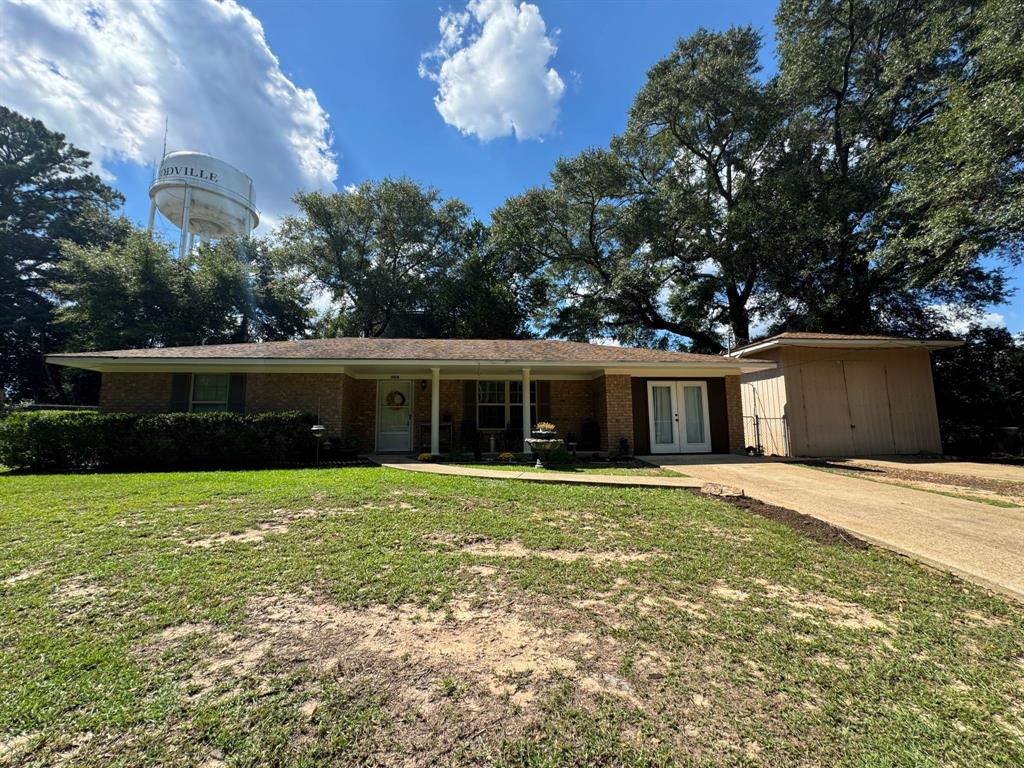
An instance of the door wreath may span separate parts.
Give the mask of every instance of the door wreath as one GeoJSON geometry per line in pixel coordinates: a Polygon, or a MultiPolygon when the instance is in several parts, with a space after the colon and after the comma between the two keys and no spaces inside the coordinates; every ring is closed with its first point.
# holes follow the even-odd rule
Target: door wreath
{"type": "Polygon", "coordinates": [[[405,394],[397,390],[393,390],[387,394],[385,398],[385,402],[387,406],[394,409],[398,409],[405,405],[406,399],[405,394]]]}

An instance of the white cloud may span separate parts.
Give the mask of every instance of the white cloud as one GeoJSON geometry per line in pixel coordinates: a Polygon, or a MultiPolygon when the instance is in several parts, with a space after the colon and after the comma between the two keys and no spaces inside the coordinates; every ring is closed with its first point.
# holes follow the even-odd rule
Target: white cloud
{"type": "Polygon", "coordinates": [[[0,0],[0,49],[0,93],[5,104],[65,134],[72,143],[89,151],[102,173],[111,178],[104,165],[116,160],[149,165],[161,155],[165,117],[169,119],[168,150],[191,149],[210,153],[242,169],[254,179],[257,203],[267,226],[292,209],[291,196],[301,189],[333,190],[337,171],[327,116],[313,91],[297,87],[282,71],[265,38],[260,21],[233,0],[180,2],[170,0],[130,3],[113,0],[0,0]]]}
{"type": "Polygon", "coordinates": [[[997,328],[1006,326],[1005,318],[1003,314],[991,311],[974,311],[961,309],[949,304],[935,304],[930,307],[941,324],[950,332],[956,335],[964,335],[971,329],[977,327],[997,328]]]}
{"type": "Polygon", "coordinates": [[[537,6],[526,2],[516,5],[513,0],[470,0],[465,11],[444,13],[439,21],[440,41],[437,47],[420,58],[419,75],[437,82],[439,90],[433,101],[445,122],[483,141],[514,134],[518,140],[541,138],[555,127],[565,84],[556,70],[548,66],[557,49],[537,6]]]}

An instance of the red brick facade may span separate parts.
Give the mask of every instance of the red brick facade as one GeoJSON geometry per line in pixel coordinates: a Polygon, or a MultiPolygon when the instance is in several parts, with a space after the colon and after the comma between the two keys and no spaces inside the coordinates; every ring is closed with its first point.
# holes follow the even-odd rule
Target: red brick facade
{"type": "Polygon", "coordinates": [[[729,452],[735,454],[741,454],[745,452],[745,446],[740,376],[724,376],[726,396],[726,407],[729,432],[729,452]]]}
{"type": "Polygon", "coordinates": [[[376,418],[377,381],[372,379],[357,379],[347,375],[341,376],[343,393],[342,402],[342,420],[347,428],[346,432],[356,441],[357,450],[361,453],[369,453],[375,451],[376,418]]]}
{"type": "MultiPolygon", "coordinates": [[[[246,373],[245,408],[247,412],[298,410],[320,415],[320,420],[328,426],[330,435],[351,434],[362,454],[375,450],[377,379],[356,379],[346,374],[322,373],[246,373]]],[[[562,436],[572,433],[580,437],[585,421],[597,421],[602,451],[618,451],[621,438],[627,438],[631,447],[635,447],[633,395],[630,376],[616,374],[590,379],[550,380],[550,418],[562,436]]],[[[151,413],[171,410],[171,373],[104,373],[99,404],[99,410],[151,413]]],[[[454,441],[458,444],[463,423],[476,421],[464,380],[441,380],[440,408],[443,417],[448,414],[453,425],[454,441]]],[[[730,452],[742,452],[744,445],[739,376],[725,376],[725,383],[730,452]]],[[[414,380],[414,420],[415,424],[430,423],[431,379],[414,380]]]]}
{"type": "Polygon", "coordinates": [[[597,410],[595,400],[595,380],[555,380],[550,382],[550,421],[555,424],[559,435],[564,438],[572,432],[579,440],[583,434],[583,423],[597,419],[597,410]]]}
{"type": "Polygon", "coordinates": [[[100,411],[109,412],[156,413],[169,411],[171,403],[171,375],[166,373],[103,373],[98,407],[100,411]]]}
{"type": "Polygon", "coordinates": [[[246,375],[245,400],[245,410],[249,412],[262,412],[296,410],[319,415],[319,421],[328,427],[328,435],[339,434],[344,423],[343,406],[344,379],[349,378],[342,374],[320,373],[251,373],[246,375]]]}
{"type": "Polygon", "coordinates": [[[599,424],[602,449],[608,452],[618,451],[620,440],[625,437],[629,442],[630,450],[634,445],[632,392],[630,375],[603,375],[596,380],[596,393],[597,419],[599,424]]]}

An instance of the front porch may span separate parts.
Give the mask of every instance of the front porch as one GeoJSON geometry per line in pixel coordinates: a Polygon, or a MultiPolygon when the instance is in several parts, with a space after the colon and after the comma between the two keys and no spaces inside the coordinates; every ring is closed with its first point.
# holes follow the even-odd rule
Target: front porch
{"type": "Polygon", "coordinates": [[[617,450],[622,439],[633,445],[633,425],[628,376],[536,373],[527,367],[517,371],[481,372],[471,377],[457,373],[448,374],[435,367],[428,370],[389,375],[345,374],[343,384],[341,419],[344,431],[354,436],[361,452],[412,455],[427,452],[438,456],[454,452],[475,455],[531,452],[526,442],[535,424],[542,421],[555,423],[558,436],[582,453],[605,453],[617,450]]]}
{"type": "Polygon", "coordinates": [[[341,422],[358,440],[361,453],[495,456],[502,453],[527,454],[531,451],[526,441],[537,422],[552,422],[569,449],[581,455],[631,453],[735,453],[744,451],[738,376],[668,378],[595,371],[576,373],[540,371],[530,368],[465,374],[432,367],[425,370],[400,373],[346,373],[344,377],[341,422]]]}

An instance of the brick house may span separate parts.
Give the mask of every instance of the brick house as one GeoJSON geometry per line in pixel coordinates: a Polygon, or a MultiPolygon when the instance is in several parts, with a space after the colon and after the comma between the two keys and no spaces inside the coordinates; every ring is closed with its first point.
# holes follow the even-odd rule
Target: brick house
{"type": "Polygon", "coordinates": [[[240,412],[299,410],[315,414],[330,436],[343,436],[362,452],[446,452],[453,449],[524,450],[523,438],[538,421],[554,422],[561,437],[575,441],[580,451],[615,452],[626,442],[635,453],[740,452],[744,449],[740,375],[775,367],[768,361],[549,340],[453,340],[332,338],[309,340],[61,354],[47,357],[50,363],[102,372],[99,410],[107,412],[163,412],[225,410],[240,412]]]}

